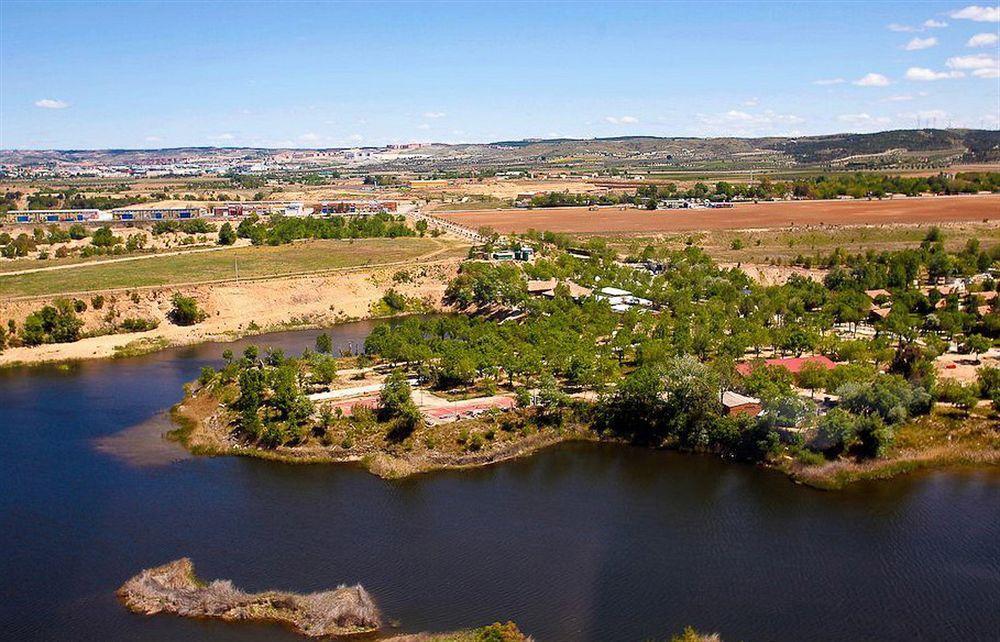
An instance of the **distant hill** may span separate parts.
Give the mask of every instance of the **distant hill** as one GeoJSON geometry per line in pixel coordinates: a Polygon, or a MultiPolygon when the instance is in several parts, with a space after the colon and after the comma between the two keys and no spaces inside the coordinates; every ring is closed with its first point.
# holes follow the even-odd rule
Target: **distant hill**
{"type": "Polygon", "coordinates": [[[655,169],[781,167],[811,166],[865,169],[924,166],[939,167],[958,162],[1000,162],[1000,131],[961,129],[923,129],[889,131],[866,134],[839,134],[818,136],[741,138],[732,137],[710,138],[637,136],[587,139],[530,139],[477,144],[431,144],[402,148],[363,148],[364,154],[349,153],[342,149],[281,149],[194,147],[146,150],[0,150],[0,163],[18,165],[58,163],[104,165],[162,164],[192,162],[231,164],[265,162],[278,168],[295,163],[317,167],[364,166],[379,171],[539,168],[591,168],[622,167],[655,169]]]}

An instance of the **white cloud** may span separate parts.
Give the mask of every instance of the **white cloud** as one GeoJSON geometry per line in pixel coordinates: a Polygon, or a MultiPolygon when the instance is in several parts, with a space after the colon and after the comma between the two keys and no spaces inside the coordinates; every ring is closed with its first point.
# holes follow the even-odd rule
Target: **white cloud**
{"type": "Polygon", "coordinates": [[[945,62],[949,68],[956,69],[976,69],[993,68],[998,66],[998,60],[986,54],[978,54],[970,56],[951,57],[945,62]]]}
{"type": "Polygon", "coordinates": [[[813,81],[813,84],[822,86],[833,85],[841,84],[846,82],[846,80],[842,78],[834,78],[830,79],[821,79],[813,81]]]}
{"type": "Polygon", "coordinates": [[[899,23],[892,23],[887,26],[888,29],[895,32],[913,32],[920,30],[912,26],[897,24],[899,23]]]}
{"type": "Polygon", "coordinates": [[[984,54],[978,54],[971,56],[962,56],[949,58],[946,63],[950,68],[971,70],[972,75],[979,78],[984,78],[991,79],[1000,77],[1000,59],[984,54]]]}
{"type": "Polygon", "coordinates": [[[427,123],[422,123],[417,126],[418,129],[425,130],[429,130],[431,126],[427,123]]]}
{"type": "Polygon", "coordinates": [[[894,102],[900,102],[913,100],[915,96],[908,94],[903,94],[901,95],[897,95],[886,97],[883,101],[894,102]]]}
{"type": "Polygon", "coordinates": [[[351,141],[355,142],[359,142],[363,140],[363,136],[357,133],[355,133],[348,137],[348,140],[351,141]]]}
{"type": "Polygon", "coordinates": [[[944,28],[948,26],[948,23],[932,19],[927,19],[923,24],[924,27],[929,29],[936,28],[944,28]]]}
{"type": "Polygon", "coordinates": [[[874,117],[866,113],[858,113],[856,114],[844,114],[837,116],[837,120],[842,122],[854,124],[886,124],[892,121],[891,119],[883,116],[879,117],[874,117]]]}
{"type": "Polygon", "coordinates": [[[758,105],[759,103],[759,99],[755,97],[747,100],[742,103],[743,106],[748,107],[754,107],[758,105]]]}
{"type": "Polygon", "coordinates": [[[143,139],[147,142],[159,142],[162,140],[159,136],[151,135],[147,136],[143,139]]]}
{"type": "Polygon", "coordinates": [[[44,98],[39,100],[34,103],[36,107],[48,109],[64,109],[70,107],[69,103],[61,100],[44,98]]]}
{"type": "Polygon", "coordinates": [[[430,112],[426,112],[422,115],[426,118],[433,119],[441,118],[447,115],[443,112],[435,112],[431,111],[430,112]]]}
{"type": "Polygon", "coordinates": [[[619,124],[634,124],[639,122],[639,119],[633,116],[629,116],[624,116],[617,117],[613,116],[607,116],[604,120],[609,123],[618,125],[619,124]]]}
{"type": "Polygon", "coordinates": [[[759,126],[781,124],[798,124],[806,121],[801,117],[793,114],[783,114],[768,110],[761,113],[755,114],[740,110],[730,110],[724,113],[712,115],[698,114],[699,120],[703,123],[711,125],[724,125],[737,126],[748,125],[759,126]]]}
{"type": "Polygon", "coordinates": [[[213,137],[213,140],[222,141],[230,141],[235,140],[236,136],[234,134],[226,132],[228,133],[223,133],[213,137]]]}
{"type": "Polygon", "coordinates": [[[966,46],[969,47],[985,47],[997,44],[1000,39],[997,34],[991,33],[981,33],[973,36],[967,41],[966,46]]]}
{"type": "Polygon", "coordinates": [[[929,49],[937,44],[937,38],[915,38],[902,47],[908,51],[919,51],[922,49],[929,49]]]}
{"type": "Polygon", "coordinates": [[[980,22],[1000,22],[1000,7],[982,7],[975,5],[971,5],[962,9],[951,12],[949,16],[954,19],[965,19],[980,22]]]}
{"type": "Polygon", "coordinates": [[[884,75],[876,73],[869,73],[859,79],[854,81],[853,84],[860,86],[869,86],[878,87],[890,85],[889,79],[884,75]]]}
{"type": "Polygon", "coordinates": [[[905,74],[906,79],[914,81],[933,81],[952,78],[960,78],[964,76],[964,73],[960,71],[940,72],[934,71],[930,69],[918,67],[910,67],[905,74]]]}
{"type": "Polygon", "coordinates": [[[933,47],[938,44],[937,38],[933,37],[927,38],[912,38],[903,48],[908,51],[912,51],[921,50],[933,47]]]}
{"type": "Polygon", "coordinates": [[[299,136],[299,141],[312,142],[317,141],[321,138],[319,135],[313,132],[307,132],[299,136]]]}

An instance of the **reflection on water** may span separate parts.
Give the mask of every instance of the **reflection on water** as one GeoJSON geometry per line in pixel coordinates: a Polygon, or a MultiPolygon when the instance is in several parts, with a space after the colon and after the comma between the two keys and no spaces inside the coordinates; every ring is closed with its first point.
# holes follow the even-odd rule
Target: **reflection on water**
{"type": "Polygon", "coordinates": [[[132,466],[162,466],[174,463],[192,456],[180,443],[165,438],[167,433],[176,428],[167,412],[160,412],[149,419],[115,434],[99,437],[92,442],[97,451],[115,457],[132,466]]]}

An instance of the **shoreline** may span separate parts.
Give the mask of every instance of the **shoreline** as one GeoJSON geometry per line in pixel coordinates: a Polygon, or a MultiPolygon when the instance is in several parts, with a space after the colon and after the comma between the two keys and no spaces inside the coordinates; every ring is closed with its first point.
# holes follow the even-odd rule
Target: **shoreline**
{"type": "MultiPolygon", "coordinates": [[[[291,464],[344,464],[357,466],[369,473],[387,480],[401,479],[431,472],[480,468],[531,456],[541,451],[568,443],[583,442],[639,447],[691,455],[711,456],[726,464],[748,464],[716,457],[713,453],[682,450],[669,445],[642,446],[597,433],[591,426],[579,423],[551,432],[539,431],[488,450],[455,454],[440,452],[398,454],[385,449],[362,453],[349,453],[339,456],[330,453],[331,447],[315,447],[298,449],[294,445],[268,449],[228,441],[222,433],[229,426],[221,426],[217,420],[218,399],[209,394],[199,399],[188,383],[184,398],[170,409],[170,417],[177,428],[163,437],[176,441],[195,456],[239,456],[291,464]]],[[[905,449],[885,459],[859,461],[840,459],[813,465],[803,464],[787,457],[754,466],[783,474],[790,482],[816,490],[831,491],[844,490],[859,482],[887,480],[914,472],[966,468],[990,469],[1000,466],[1000,449],[992,448],[975,449],[956,445],[930,447],[925,450],[905,449]]],[[[466,420],[455,424],[464,425],[478,420],[466,420]]]]}

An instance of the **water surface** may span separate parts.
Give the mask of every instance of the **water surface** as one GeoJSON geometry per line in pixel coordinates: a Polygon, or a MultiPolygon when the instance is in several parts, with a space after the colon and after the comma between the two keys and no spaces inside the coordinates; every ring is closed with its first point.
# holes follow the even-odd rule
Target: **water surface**
{"type": "MultiPolygon", "coordinates": [[[[181,384],[196,377],[202,365],[219,365],[222,344],[174,349],[134,359],[0,372],[0,579],[0,636],[20,640],[297,640],[280,627],[133,616],[118,604],[112,591],[140,569],[189,555],[204,578],[232,578],[240,588],[310,591],[358,581],[372,592],[388,620],[398,620],[403,631],[447,630],[512,619],[539,640],[642,640],[667,637],[687,625],[721,633],[726,640],[997,640],[1000,634],[1000,480],[990,471],[933,472],[830,494],[799,487],[777,474],[702,457],[592,444],[558,447],[524,460],[478,470],[443,472],[389,483],[351,466],[292,465],[228,457],[191,457],[154,437],[165,428],[161,413],[181,397],[181,384]]],[[[318,330],[255,338],[291,353],[312,345],[318,330]]],[[[334,332],[338,346],[360,345],[373,323],[340,325],[334,332]]]]}

